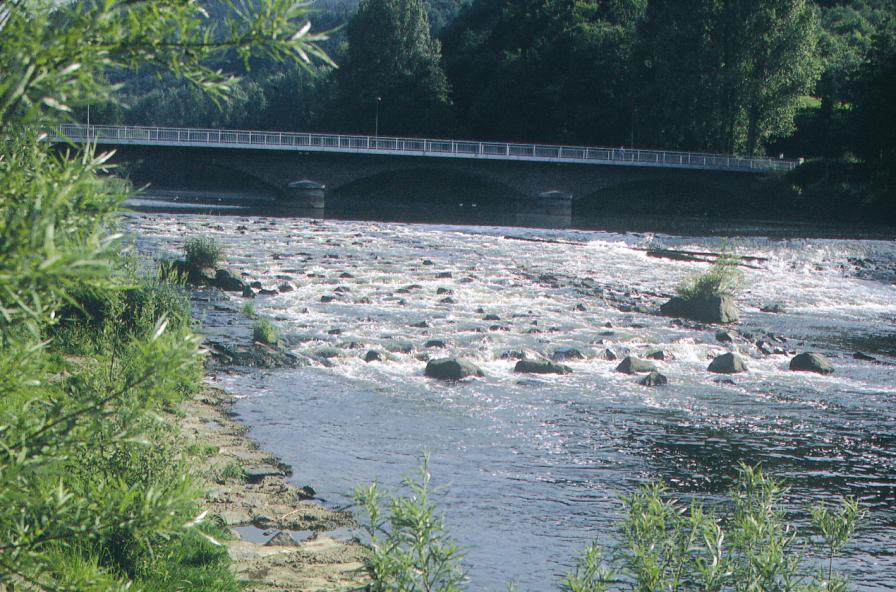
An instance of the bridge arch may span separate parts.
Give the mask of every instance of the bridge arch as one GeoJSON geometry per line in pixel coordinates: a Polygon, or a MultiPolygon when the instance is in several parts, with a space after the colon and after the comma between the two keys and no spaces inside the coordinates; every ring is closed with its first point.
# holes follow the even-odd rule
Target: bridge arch
{"type": "Polygon", "coordinates": [[[465,202],[476,202],[485,206],[493,203],[506,205],[507,201],[524,197],[520,191],[480,173],[443,167],[427,166],[404,166],[379,171],[327,188],[328,198],[337,201],[381,201],[422,202],[431,205],[435,203],[451,204],[465,202]]]}
{"type": "Polygon", "coordinates": [[[739,209],[741,202],[735,189],[714,179],[676,175],[669,175],[618,181],[579,196],[573,196],[573,216],[591,217],[609,213],[627,212],[633,214],[699,216],[716,217],[739,209]]]}

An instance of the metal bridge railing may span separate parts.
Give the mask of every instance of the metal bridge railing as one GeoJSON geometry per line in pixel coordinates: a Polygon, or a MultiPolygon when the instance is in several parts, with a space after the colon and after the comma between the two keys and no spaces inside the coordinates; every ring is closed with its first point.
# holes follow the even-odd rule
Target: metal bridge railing
{"type": "Polygon", "coordinates": [[[626,148],[586,147],[431,139],[308,133],[154,127],[62,124],[52,129],[56,141],[91,142],[102,144],[182,146],[199,147],[257,148],[287,150],[431,156],[568,163],[616,164],[635,166],[737,171],[758,173],[791,170],[800,163],[795,160],[767,158],[747,158],[730,155],[626,148]]]}

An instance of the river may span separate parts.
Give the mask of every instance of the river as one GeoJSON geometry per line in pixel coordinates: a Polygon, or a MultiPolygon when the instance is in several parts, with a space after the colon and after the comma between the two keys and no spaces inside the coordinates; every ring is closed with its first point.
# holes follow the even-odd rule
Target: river
{"type": "MultiPolygon", "coordinates": [[[[297,484],[311,483],[321,497],[334,506],[350,505],[353,487],[376,480],[392,488],[429,453],[434,483],[447,487],[439,496],[451,532],[465,550],[471,590],[503,590],[512,579],[527,591],[554,590],[588,541],[610,542],[623,510],[619,498],[647,480],[662,478],[678,493],[716,495],[727,491],[739,462],[758,464],[790,485],[787,502],[798,519],[811,502],[855,494],[870,512],[839,564],[859,590],[889,590],[896,581],[896,245],[890,240],[763,237],[761,228],[741,237],[687,236],[674,234],[470,226],[148,212],[132,215],[127,223],[143,253],[177,255],[186,237],[210,235],[225,246],[227,263],[271,289],[289,281],[294,290],[255,298],[255,310],[276,320],[292,350],[309,358],[306,367],[220,376],[216,380],[241,397],[235,408],[258,442],[294,467],[297,484]],[[679,324],[654,312],[681,280],[707,269],[707,264],[650,257],[648,248],[715,251],[725,247],[760,259],[744,270],[744,288],[738,299],[742,317],[733,344],[718,341],[716,328],[679,324]],[[564,361],[574,372],[564,376],[538,377],[513,374],[512,351],[551,353],[560,348],[576,348],[583,357],[564,361]],[[670,384],[656,388],[642,387],[605,357],[607,348],[619,355],[662,349],[666,359],[655,362],[670,384]],[[461,356],[480,365],[486,377],[449,385],[424,378],[425,357],[461,356]],[[791,352],[823,352],[837,369],[830,377],[788,371],[791,352]],[[713,355],[738,350],[750,370],[727,381],[706,371],[713,355]],[[365,363],[361,357],[369,348],[389,352],[387,361],[365,363]],[[762,354],[755,341],[763,339],[774,353],[762,354]],[[424,347],[428,340],[443,340],[446,348],[424,347]],[[760,311],[769,304],[781,305],[780,314],[760,311]],[[858,349],[876,360],[855,359],[858,349]]],[[[222,334],[243,329],[219,326],[208,329],[222,334]]]]}

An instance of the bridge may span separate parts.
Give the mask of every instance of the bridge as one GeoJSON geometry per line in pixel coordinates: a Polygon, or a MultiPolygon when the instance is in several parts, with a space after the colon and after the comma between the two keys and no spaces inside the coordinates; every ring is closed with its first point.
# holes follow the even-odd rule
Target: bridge
{"type": "Polygon", "coordinates": [[[460,194],[494,198],[560,204],[563,198],[585,202],[629,195],[674,193],[679,198],[701,192],[734,198],[746,197],[761,176],[791,170],[800,163],[794,160],[740,157],[732,155],[641,149],[488,142],[481,141],[265,131],[65,124],[53,128],[54,141],[117,146],[120,160],[141,162],[148,181],[162,187],[174,177],[227,176],[242,175],[248,184],[238,181],[227,183],[265,189],[281,201],[316,207],[377,192],[429,194],[445,190],[453,200],[460,194]]]}

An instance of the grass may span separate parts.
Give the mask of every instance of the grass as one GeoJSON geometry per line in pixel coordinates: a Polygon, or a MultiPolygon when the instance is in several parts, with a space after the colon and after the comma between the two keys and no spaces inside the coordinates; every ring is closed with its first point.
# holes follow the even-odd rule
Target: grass
{"type": "Polygon", "coordinates": [[[279,333],[275,325],[268,318],[262,318],[253,325],[253,339],[257,342],[271,346],[276,346],[279,339],[279,333]]]}
{"type": "Polygon", "coordinates": [[[246,317],[251,318],[256,318],[256,310],[254,304],[251,300],[247,300],[244,304],[242,308],[242,312],[246,317]]]}
{"type": "Polygon", "coordinates": [[[201,442],[195,442],[187,446],[185,450],[187,454],[200,458],[208,458],[218,454],[220,450],[218,446],[201,442]]]}
{"type": "Polygon", "coordinates": [[[186,263],[191,267],[200,268],[214,268],[223,257],[223,250],[219,243],[212,238],[203,236],[191,238],[186,242],[184,247],[186,263]]]}
{"type": "Polygon", "coordinates": [[[729,253],[722,253],[707,273],[690,277],[676,287],[676,292],[683,300],[704,300],[715,297],[734,296],[741,288],[744,276],[738,267],[738,257],[729,253]]]}
{"type": "Polygon", "coordinates": [[[218,480],[220,481],[233,480],[243,482],[247,480],[247,476],[243,467],[238,462],[232,461],[223,467],[218,474],[218,480]]]}

